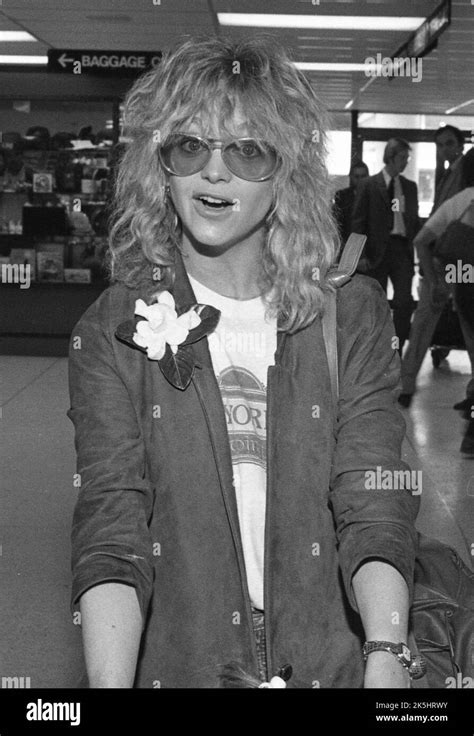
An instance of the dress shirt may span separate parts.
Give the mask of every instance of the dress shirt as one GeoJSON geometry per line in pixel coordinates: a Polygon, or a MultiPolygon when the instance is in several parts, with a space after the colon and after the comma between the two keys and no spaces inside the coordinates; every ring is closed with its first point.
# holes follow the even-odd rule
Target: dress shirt
{"type": "MultiPolygon", "coordinates": [[[[393,210],[393,225],[390,234],[406,237],[406,229],[403,214],[405,210],[405,202],[400,180],[398,175],[394,177],[394,198],[399,201],[399,210],[393,210]]],[[[392,178],[384,167],[383,174],[385,183],[388,189],[392,178]]],[[[392,207],[393,202],[390,202],[390,206],[392,207]]]]}

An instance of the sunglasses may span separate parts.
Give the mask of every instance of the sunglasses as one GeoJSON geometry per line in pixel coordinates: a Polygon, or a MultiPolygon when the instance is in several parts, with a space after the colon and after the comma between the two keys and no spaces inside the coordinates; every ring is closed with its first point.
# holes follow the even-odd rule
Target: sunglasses
{"type": "Polygon", "coordinates": [[[249,138],[232,139],[225,142],[217,139],[205,138],[199,136],[181,133],[173,134],[159,149],[158,153],[161,163],[168,173],[178,176],[189,176],[202,170],[210,160],[214,149],[219,149],[224,162],[231,173],[244,180],[259,182],[264,181],[272,177],[280,164],[280,156],[272,147],[259,139],[249,138]]]}

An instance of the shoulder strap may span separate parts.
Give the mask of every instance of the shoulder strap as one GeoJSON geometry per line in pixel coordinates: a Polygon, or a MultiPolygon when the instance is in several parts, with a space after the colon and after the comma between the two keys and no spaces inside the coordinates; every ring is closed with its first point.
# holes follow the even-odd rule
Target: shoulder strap
{"type": "Polygon", "coordinates": [[[334,406],[336,408],[339,394],[338,358],[336,330],[337,326],[337,291],[327,293],[326,298],[325,310],[322,319],[322,327],[330,376],[332,397],[334,406]]]}
{"type": "MultiPolygon", "coordinates": [[[[337,351],[337,291],[327,292],[325,310],[322,317],[322,326],[331,383],[333,403],[336,411],[339,394],[338,356],[337,351]]],[[[328,272],[327,280],[333,287],[338,288],[349,281],[354,273],[367,237],[360,234],[352,233],[349,237],[343,251],[338,266],[328,272]]]]}

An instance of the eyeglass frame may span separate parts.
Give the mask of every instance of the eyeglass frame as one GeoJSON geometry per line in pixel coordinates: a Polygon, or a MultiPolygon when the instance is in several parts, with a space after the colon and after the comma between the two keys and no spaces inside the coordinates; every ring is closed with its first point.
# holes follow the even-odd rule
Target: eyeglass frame
{"type": "Polygon", "coordinates": [[[209,156],[207,160],[201,168],[191,174],[178,174],[170,169],[166,164],[163,159],[161,151],[167,144],[163,143],[157,150],[160,162],[165,170],[172,175],[181,177],[186,176],[190,176],[203,170],[211,159],[213,150],[221,150],[222,152],[232,143],[250,141],[259,143],[272,150],[276,156],[275,165],[271,173],[257,179],[246,179],[233,171],[227,164],[221,153],[222,159],[226,167],[233,175],[246,181],[258,182],[262,182],[272,178],[278,169],[281,163],[281,157],[278,151],[261,139],[251,137],[233,138],[224,140],[215,138],[207,138],[194,134],[179,131],[169,136],[183,136],[195,139],[206,144],[208,148],[209,156]]]}

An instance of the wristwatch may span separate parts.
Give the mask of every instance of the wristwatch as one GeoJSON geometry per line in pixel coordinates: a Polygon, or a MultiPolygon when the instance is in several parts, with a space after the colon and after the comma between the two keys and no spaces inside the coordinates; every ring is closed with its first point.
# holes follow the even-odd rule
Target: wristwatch
{"type": "Polygon", "coordinates": [[[404,642],[395,643],[387,641],[368,641],[363,645],[363,650],[364,661],[366,661],[370,653],[377,651],[387,651],[394,655],[400,663],[408,672],[411,679],[419,679],[425,675],[427,669],[426,662],[423,656],[418,654],[413,657],[410,650],[404,642]]]}

